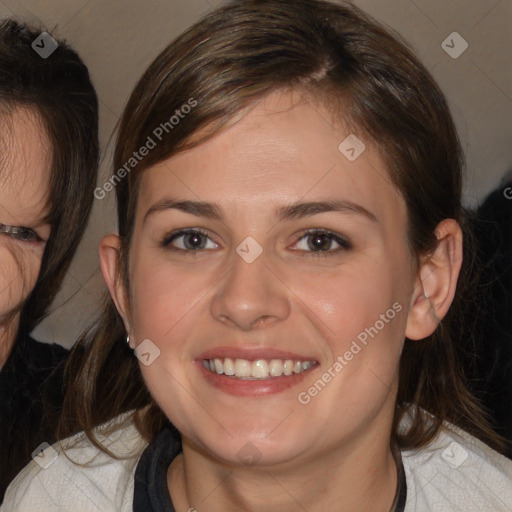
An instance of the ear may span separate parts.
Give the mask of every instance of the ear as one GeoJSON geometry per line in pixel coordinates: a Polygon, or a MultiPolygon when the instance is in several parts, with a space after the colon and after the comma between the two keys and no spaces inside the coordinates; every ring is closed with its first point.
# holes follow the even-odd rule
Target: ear
{"type": "MultiPolygon", "coordinates": [[[[131,333],[131,326],[127,296],[123,281],[119,273],[119,257],[121,244],[121,240],[118,235],[112,234],[104,237],[101,241],[99,247],[99,256],[101,269],[104,280],[108,288],[117,310],[121,316],[127,332],[131,333]]],[[[132,346],[133,341],[130,341],[130,346],[132,346]]],[[[133,340],[133,336],[129,337],[133,340]]]]}
{"type": "Polygon", "coordinates": [[[422,340],[433,333],[442,319],[447,313],[455,295],[457,281],[462,263],[463,253],[463,242],[462,231],[458,223],[452,219],[444,219],[436,228],[437,247],[432,254],[422,257],[414,286],[406,328],[406,337],[413,340],[422,340]]]}

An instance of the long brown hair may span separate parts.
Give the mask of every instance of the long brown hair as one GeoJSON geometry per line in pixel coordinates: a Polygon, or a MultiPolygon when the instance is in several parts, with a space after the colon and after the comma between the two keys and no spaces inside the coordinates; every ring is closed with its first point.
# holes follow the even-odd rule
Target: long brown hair
{"type": "MultiPolygon", "coordinates": [[[[393,35],[354,6],[313,0],[249,0],[233,2],[208,14],[165,49],[142,76],[130,98],[121,121],[114,158],[114,172],[121,168],[149,138],[155,138],[154,130],[191,99],[197,103],[116,186],[119,233],[121,237],[120,271],[129,295],[128,262],[140,181],[144,170],[215,135],[264,96],[277,89],[292,88],[327,105],[334,116],[341,117],[358,136],[371,141],[380,152],[392,180],[404,198],[408,209],[408,241],[412,255],[426,255],[436,247],[435,227],[445,218],[455,219],[465,228],[464,212],[460,202],[463,158],[456,132],[445,98],[430,75],[408,48],[393,35]]],[[[435,333],[421,342],[406,342],[400,361],[400,375],[393,438],[401,448],[419,448],[433,439],[444,420],[449,420],[495,447],[501,447],[472,395],[466,389],[458,355],[470,347],[460,336],[462,319],[459,297],[435,333]],[[399,434],[398,425],[407,408],[428,410],[436,419],[430,424],[422,414],[416,414],[410,431],[399,434]]],[[[61,424],[61,437],[82,428],[94,442],[93,427],[128,409],[145,410],[135,416],[139,430],[150,441],[168,421],[146,391],[136,359],[123,342],[127,333],[110,299],[96,327],[84,336],[72,354],[68,373],[69,388],[61,424]]],[[[459,285],[460,291],[467,285],[471,261],[467,258],[459,285]]]]}

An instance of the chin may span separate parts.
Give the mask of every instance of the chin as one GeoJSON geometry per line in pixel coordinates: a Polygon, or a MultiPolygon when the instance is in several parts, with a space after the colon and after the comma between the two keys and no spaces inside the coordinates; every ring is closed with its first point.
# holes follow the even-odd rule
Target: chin
{"type": "Polygon", "coordinates": [[[292,434],[289,429],[284,429],[279,435],[275,433],[268,435],[271,430],[267,429],[263,431],[240,431],[236,434],[228,428],[228,432],[223,430],[222,433],[210,429],[206,432],[197,434],[191,437],[193,444],[198,446],[200,450],[208,453],[216,461],[220,461],[231,466],[265,467],[283,464],[294,460],[303,453],[304,436],[292,434]]]}

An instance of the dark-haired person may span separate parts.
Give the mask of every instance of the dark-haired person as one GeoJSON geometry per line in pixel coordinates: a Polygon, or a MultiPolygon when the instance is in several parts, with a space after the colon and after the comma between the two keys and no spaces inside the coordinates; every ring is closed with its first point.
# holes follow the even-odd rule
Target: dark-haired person
{"type": "Polygon", "coordinates": [[[99,247],[102,270],[112,298],[94,332],[84,336],[67,369],[70,380],[61,423],[61,433],[83,431],[45,451],[46,470],[32,461],[8,488],[4,510],[28,511],[275,512],[385,512],[510,511],[512,502],[512,462],[491,448],[504,449],[466,387],[458,360],[461,344],[459,318],[469,260],[463,262],[465,219],[461,205],[462,153],[446,100],[426,69],[402,43],[352,5],[308,0],[241,0],[220,7],[185,32],[155,59],[136,86],[122,117],[114,159],[116,173],[137,153],[144,155],[117,186],[119,233],[105,237],[99,247]]]}
{"type": "Polygon", "coordinates": [[[44,318],[60,286],[84,231],[92,204],[98,159],[98,109],[96,93],[91,83],[87,69],[75,51],[61,40],[57,49],[45,60],[31,47],[40,32],[12,19],[3,19],[0,23],[0,501],[10,481],[31,458],[32,452],[43,442],[54,442],[52,415],[57,412],[62,398],[62,374],[52,372],[68,353],[60,345],[36,342],[30,335],[31,330],[44,318]]]}

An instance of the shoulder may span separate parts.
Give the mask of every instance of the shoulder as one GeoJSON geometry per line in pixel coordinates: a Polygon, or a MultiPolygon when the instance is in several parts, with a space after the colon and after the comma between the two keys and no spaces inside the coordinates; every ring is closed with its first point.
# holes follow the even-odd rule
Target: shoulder
{"type": "Polygon", "coordinates": [[[124,415],[101,427],[97,434],[98,440],[117,457],[112,457],[100,450],[82,433],[50,446],[32,460],[10,485],[6,493],[4,502],[0,510],[4,512],[32,512],[36,510],[42,512],[72,512],[79,511],[125,512],[132,511],[134,475],[138,459],[147,444],[142,438],[130,419],[130,415],[124,415]],[[109,433],[100,435],[100,431],[109,433]]]}
{"type": "MultiPolygon", "coordinates": [[[[23,427],[34,432],[40,432],[42,419],[44,415],[43,399],[56,408],[60,407],[62,399],[62,386],[64,365],[68,352],[64,347],[54,344],[41,343],[27,336],[18,338],[5,365],[0,372],[0,390],[2,394],[0,401],[4,415],[2,419],[0,428],[5,432],[6,429],[23,427]]],[[[46,432],[46,424],[42,431],[46,432]]]]}
{"type": "MultiPolygon", "coordinates": [[[[5,365],[0,372],[0,389],[2,393],[0,400],[4,414],[3,420],[7,419],[9,424],[28,422],[33,423],[33,430],[37,429],[43,412],[41,403],[44,390],[48,389],[55,398],[51,401],[59,406],[58,400],[61,393],[63,367],[68,351],[59,345],[42,343],[27,336],[20,336],[16,341],[9,357],[5,365]]],[[[6,420],[0,423],[6,428],[6,420]]]]}
{"type": "Polygon", "coordinates": [[[44,343],[36,340],[27,335],[20,333],[14,344],[10,355],[2,372],[8,372],[15,373],[28,379],[39,381],[45,378],[61,363],[67,358],[69,351],[62,346],[55,343],[44,343]]]}
{"type": "Polygon", "coordinates": [[[512,461],[493,450],[482,442],[460,429],[446,422],[438,436],[427,446],[419,450],[403,451],[402,455],[407,481],[407,500],[406,511],[418,511],[443,512],[451,505],[450,510],[463,510],[467,512],[479,512],[483,510],[492,510],[496,512],[510,512],[512,500],[512,461]]]}

